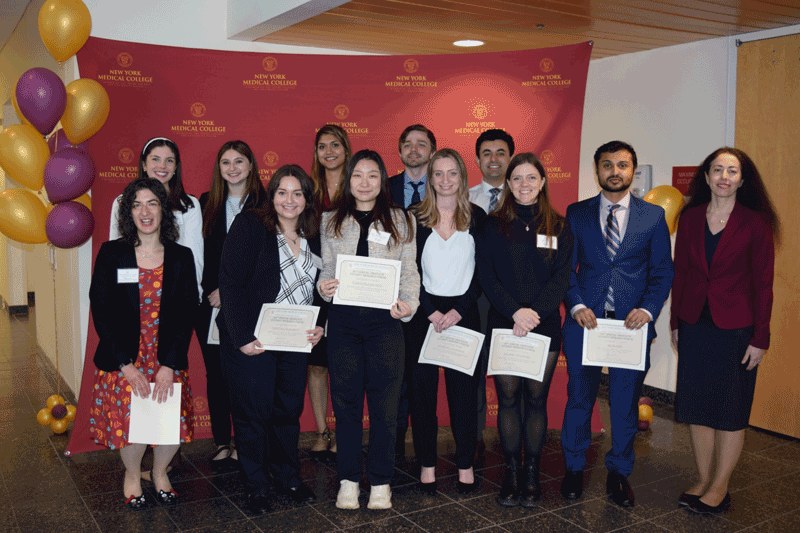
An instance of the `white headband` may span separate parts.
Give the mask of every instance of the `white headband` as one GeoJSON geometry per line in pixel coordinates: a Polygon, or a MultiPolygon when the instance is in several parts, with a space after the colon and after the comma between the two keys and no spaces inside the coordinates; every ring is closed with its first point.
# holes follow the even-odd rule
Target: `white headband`
{"type": "Polygon", "coordinates": [[[150,139],[144,146],[142,150],[142,154],[144,154],[148,146],[153,142],[161,140],[166,141],[176,146],[176,144],[172,140],[165,137],[157,137],[150,139]]]}

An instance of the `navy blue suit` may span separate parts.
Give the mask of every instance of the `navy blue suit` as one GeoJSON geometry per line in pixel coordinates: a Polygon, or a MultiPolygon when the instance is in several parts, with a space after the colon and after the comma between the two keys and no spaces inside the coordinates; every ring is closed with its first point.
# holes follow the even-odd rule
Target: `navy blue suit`
{"type": "MultiPolygon", "coordinates": [[[[654,318],[649,327],[649,341],[655,337],[654,324],[669,294],[674,274],[669,233],[663,208],[631,196],[626,231],[613,261],[609,258],[600,222],[600,195],[568,206],[566,217],[575,237],[572,274],[566,298],[567,311],[580,303],[591,309],[597,317],[602,318],[608,286],[613,286],[616,318],[623,319],[635,308],[647,310],[654,318]]],[[[562,447],[567,471],[584,470],[586,452],[591,442],[590,419],[597,394],[602,367],[582,366],[583,329],[568,312],[563,328],[564,348],[568,366],[568,398],[562,430],[562,447]]],[[[612,448],[606,456],[606,467],[627,477],[632,470],[634,461],[633,442],[636,432],[638,412],[637,402],[649,364],[649,342],[645,372],[614,368],[609,369],[610,402],[612,431],[612,448]]]]}

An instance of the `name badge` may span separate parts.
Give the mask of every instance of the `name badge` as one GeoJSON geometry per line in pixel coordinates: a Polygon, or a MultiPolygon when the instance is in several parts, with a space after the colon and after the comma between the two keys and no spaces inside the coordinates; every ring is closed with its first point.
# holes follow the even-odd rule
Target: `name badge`
{"type": "Polygon", "coordinates": [[[390,233],[384,231],[378,230],[373,227],[370,229],[367,240],[383,245],[387,245],[390,237],[390,233]]]}
{"type": "Polygon", "coordinates": [[[313,266],[319,270],[321,271],[323,268],[323,263],[321,258],[317,255],[312,253],[311,255],[312,261],[313,266]]]}
{"type": "Polygon", "coordinates": [[[138,283],[139,279],[139,272],[138,268],[118,268],[117,271],[117,284],[128,283],[138,283]]]}
{"type": "Polygon", "coordinates": [[[557,237],[555,236],[550,237],[542,234],[537,234],[537,247],[544,248],[548,248],[552,249],[557,250],[557,237]]]}

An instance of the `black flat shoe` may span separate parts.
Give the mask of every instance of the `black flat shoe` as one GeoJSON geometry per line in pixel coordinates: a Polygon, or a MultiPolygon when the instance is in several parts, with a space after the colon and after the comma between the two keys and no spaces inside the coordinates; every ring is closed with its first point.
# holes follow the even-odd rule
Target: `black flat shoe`
{"type": "Polygon", "coordinates": [[[731,503],[731,498],[730,493],[726,493],[726,494],[722,501],[716,506],[707,505],[698,498],[696,502],[690,504],[689,509],[695,513],[710,514],[716,514],[729,510],[731,503]]]}
{"type": "Polygon", "coordinates": [[[561,485],[561,493],[564,498],[572,500],[580,498],[583,490],[583,480],[584,472],[582,471],[567,471],[561,485]]]}
{"type": "Polygon", "coordinates": [[[146,504],[146,500],[144,494],[137,497],[132,495],[128,497],[125,503],[129,509],[134,509],[132,510],[141,509],[146,504]]]}
{"type": "Polygon", "coordinates": [[[309,456],[314,459],[322,461],[326,461],[330,459],[331,452],[329,450],[331,446],[333,437],[333,432],[327,427],[323,432],[317,433],[318,439],[322,439],[325,444],[325,449],[321,450],[309,450],[309,456]]]}
{"type": "Polygon", "coordinates": [[[606,487],[607,489],[607,493],[616,504],[623,507],[631,507],[635,504],[635,499],[633,491],[626,477],[619,473],[613,471],[608,474],[606,487]]]}
{"type": "Polygon", "coordinates": [[[476,478],[472,483],[465,483],[457,480],[456,487],[457,493],[463,495],[474,493],[478,488],[478,482],[476,478]]]}
{"type": "Polygon", "coordinates": [[[294,487],[283,488],[281,492],[297,503],[313,503],[317,500],[316,496],[310,488],[305,484],[301,482],[300,484],[294,487]]]}
{"type": "Polygon", "coordinates": [[[160,502],[164,504],[173,504],[177,502],[178,498],[178,494],[174,490],[170,489],[169,491],[158,490],[157,497],[160,502]]]}
{"type": "Polygon", "coordinates": [[[437,490],[437,480],[429,483],[424,483],[420,481],[417,485],[417,489],[424,494],[432,496],[436,494],[437,490]]]}
{"type": "Polygon", "coordinates": [[[687,507],[699,501],[700,497],[699,495],[695,495],[684,492],[679,496],[678,501],[679,505],[687,507]]]}

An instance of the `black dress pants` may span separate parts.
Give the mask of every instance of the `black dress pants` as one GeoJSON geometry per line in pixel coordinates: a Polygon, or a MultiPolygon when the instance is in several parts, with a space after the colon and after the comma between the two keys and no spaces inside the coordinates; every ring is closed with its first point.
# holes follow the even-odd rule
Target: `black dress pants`
{"type": "Polygon", "coordinates": [[[215,445],[228,445],[231,441],[231,415],[230,400],[227,383],[223,374],[220,357],[220,345],[207,344],[209,324],[213,308],[206,302],[201,303],[195,325],[195,331],[200,345],[206,371],[206,393],[208,404],[210,424],[215,445]]]}
{"type": "Polygon", "coordinates": [[[252,493],[261,494],[268,490],[270,471],[281,487],[290,488],[300,484],[298,455],[299,419],[303,408],[307,371],[307,354],[294,352],[276,352],[268,351],[252,356],[245,355],[237,348],[233,347],[229,338],[224,333],[221,340],[222,366],[230,393],[233,423],[239,459],[247,490],[252,493]]]}

